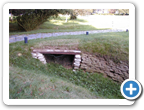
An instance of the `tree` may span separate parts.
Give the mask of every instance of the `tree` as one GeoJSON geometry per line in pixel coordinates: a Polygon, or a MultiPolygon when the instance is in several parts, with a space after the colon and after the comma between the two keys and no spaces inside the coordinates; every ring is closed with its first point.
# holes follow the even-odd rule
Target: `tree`
{"type": "Polygon", "coordinates": [[[65,13],[69,14],[73,11],[72,10],[66,9],[10,9],[9,12],[10,13],[14,15],[15,16],[17,16],[17,21],[19,28],[20,28],[26,31],[29,31],[34,29],[38,27],[36,26],[38,26],[46,21],[48,21],[46,20],[52,16],[56,16],[57,18],[58,14],[67,14],[65,13]]]}
{"type": "Polygon", "coordinates": [[[93,13],[93,9],[72,9],[72,10],[71,14],[70,19],[76,19],[78,15],[89,15],[93,13]]]}

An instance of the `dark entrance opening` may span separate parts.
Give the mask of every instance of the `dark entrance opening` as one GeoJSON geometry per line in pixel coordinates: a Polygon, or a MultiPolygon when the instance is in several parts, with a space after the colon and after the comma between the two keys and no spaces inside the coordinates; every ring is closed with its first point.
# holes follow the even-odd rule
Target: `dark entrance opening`
{"type": "Polygon", "coordinates": [[[71,69],[69,68],[73,68],[74,56],[76,55],[72,55],[58,54],[43,54],[45,58],[47,63],[56,63],[61,65],[65,67],[71,69]]]}

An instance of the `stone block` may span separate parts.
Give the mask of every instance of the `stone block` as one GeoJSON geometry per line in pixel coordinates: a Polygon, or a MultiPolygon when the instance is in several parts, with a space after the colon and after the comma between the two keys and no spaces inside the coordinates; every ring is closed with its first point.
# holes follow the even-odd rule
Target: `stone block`
{"type": "Polygon", "coordinates": [[[80,61],[76,61],[73,63],[80,64],[80,61]]]}
{"type": "Polygon", "coordinates": [[[44,56],[39,56],[38,59],[44,59],[44,56]]]}
{"type": "Polygon", "coordinates": [[[42,61],[43,65],[44,64],[48,63],[46,61],[42,61]]]}
{"type": "Polygon", "coordinates": [[[37,56],[37,54],[36,53],[32,53],[31,52],[32,56],[37,56]]]}
{"type": "Polygon", "coordinates": [[[81,59],[79,57],[78,59],[76,58],[75,57],[74,61],[79,61],[80,63],[81,59]]]}
{"type": "Polygon", "coordinates": [[[81,58],[81,56],[79,55],[75,55],[75,58],[81,58]]]}
{"type": "Polygon", "coordinates": [[[39,53],[37,53],[37,57],[43,57],[43,54],[39,53]]]}
{"type": "Polygon", "coordinates": [[[37,58],[37,54],[35,53],[31,53],[33,58],[37,58]]]}
{"type": "Polygon", "coordinates": [[[43,58],[40,58],[42,59],[38,59],[41,61],[47,61],[43,58]]]}
{"type": "Polygon", "coordinates": [[[79,67],[74,67],[74,69],[79,69],[79,67]]]}
{"type": "Polygon", "coordinates": [[[74,66],[79,67],[80,65],[81,64],[74,63],[74,66]]]}

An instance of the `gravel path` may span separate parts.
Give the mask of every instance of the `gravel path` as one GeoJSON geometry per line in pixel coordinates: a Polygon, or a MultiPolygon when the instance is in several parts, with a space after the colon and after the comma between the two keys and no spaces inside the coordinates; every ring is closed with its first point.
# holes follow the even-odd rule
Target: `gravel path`
{"type": "MultiPolygon", "coordinates": [[[[75,32],[64,32],[50,33],[41,33],[26,35],[11,35],[9,39],[9,43],[12,43],[20,41],[24,41],[24,37],[27,37],[29,39],[27,40],[41,38],[52,37],[66,35],[75,35],[86,34],[87,31],[77,31],[75,32]]],[[[108,30],[93,30],[89,31],[88,30],[89,34],[97,33],[101,33],[114,32],[121,32],[125,30],[115,29],[110,29],[108,30]]]]}

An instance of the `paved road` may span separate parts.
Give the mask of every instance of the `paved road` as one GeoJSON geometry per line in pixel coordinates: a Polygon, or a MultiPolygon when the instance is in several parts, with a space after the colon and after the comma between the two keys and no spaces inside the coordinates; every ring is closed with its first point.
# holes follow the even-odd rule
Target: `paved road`
{"type": "MultiPolygon", "coordinates": [[[[28,40],[40,38],[52,37],[66,35],[75,35],[86,34],[86,31],[77,31],[75,32],[64,32],[50,33],[41,33],[26,35],[11,35],[9,39],[9,43],[15,43],[13,42],[23,41],[25,36],[26,38],[27,36],[28,40]]],[[[114,32],[121,32],[126,30],[116,29],[109,29],[107,30],[93,30],[89,31],[88,30],[89,34],[97,33],[101,33],[114,32]]]]}

